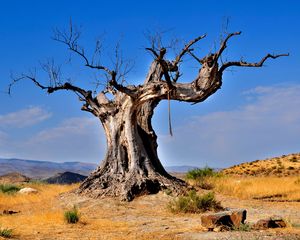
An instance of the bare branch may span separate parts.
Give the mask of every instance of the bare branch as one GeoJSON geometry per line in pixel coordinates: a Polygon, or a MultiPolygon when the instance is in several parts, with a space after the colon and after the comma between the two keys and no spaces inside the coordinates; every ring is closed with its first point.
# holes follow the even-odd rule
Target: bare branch
{"type": "Polygon", "coordinates": [[[113,71],[112,70],[111,79],[109,82],[110,85],[112,86],[117,90],[121,92],[126,94],[131,97],[134,98],[136,97],[136,89],[135,87],[131,89],[122,85],[123,84],[119,84],[116,79],[116,73],[117,72],[113,71]]]}
{"type": "Polygon", "coordinates": [[[241,33],[241,31],[237,32],[236,32],[228,34],[224,41],[222,41],[220,48],[216,54],[215,55],[215,61],[218,61],[219,58],[225,49],[226,49],[228,40],[232,37],[235,36],[240,35],[241,33]]]}
{"type": "Polygon", "coordinates": [[[191,50],[188,50],[188,52],[198,63],[202,64],[201,58],[200,60],[195,54],[193,54],[191,50]]]}
{"type": "Polygon", "coordinates": [[[276,55],[268,54],[266,56],[262,58],[259,62],[250,63],[242,61],[235,61],[227,62],[222,65],[219,70],[219,73],[223,73],[223,71],[227,68],[232,66],[245,67],[262,67],[265,61],[269,58],[275,59],[279,57],[285,56],[289,56],[289,54],[280,54],[276,55]]]}
{"type": "Polygon", "coordinates": [[[29,75],[21,74],[21,76],[17,77],[15,77],[11,72],[11,76],[12,82],[9,84],[8,89],[8,94],[11,95],[12,89],[13,86],[20,81],[28,79],[26,80],[28,80],[32,81],[35,85],[43,90],[48,90],[48,87],[45,86],[40,83],[36,80],[34,75],[29,75]]]}
{"type": "Polygon", "coordinates": [[[115,89],[131,96],[134,96],[133,90],[126,87],[118,83],[118,79],[123,78],[124,81],[125,76],[130,70],[129,64],[124,62],[124,61],[119,54],[119,45],[117,45],[115,52],[115,57],[116,59],[114,63],[115,67],[115,70],[110,70],[109,68],[102,65],[93,65],[95,53],[97,55],[100,51],[101,44],[99,40],[97,41],[96,46],[91,63],[88,58],[85,54],[84,49],[78,44],[78,40],[80,36],[80,32],[73,27],[71,22],[70,27],[68,32],[65,31],[63,32],[56,29],[54,32],[54,40],[64,44],[68,47],[69,50],[75,53],[81,57],[84,61],[86,66],[92,69],[96,69],[105,71],[111,78],[108,83],[115,88],[115,89]],[[120,70],[125,66],[124,71],[120,70]]]}
{"type": "Polygon", "coordinates": [[[152,48],[144,48],[147,50],[151,52],[155,57],[156,58],[160,57],[159,56],[156,51],[152,48]]]}
{"type": "MultiPolygon", "coordinates": [[[[84,48],[83,48],[78,44],[78,40],[81,34],[78,30],[73,27],[72,23],[70,23],[69,32],[65,31],[61,31],[57,29],[54,30],[54,35],[52,39],[58,42],[62,43],[67,46],[69,50],[75,53],[81,57],[84,61],[86,66],[93,69],[103,70],[109,74],[111,74],[111,69],[110,71],[107,67],[100,65],[94,65],[90,62],[85,54],[84,48]]],[[[101,46],[100,42],[98,39],[94,53],[95,56],[95,54],[100,51],[99,47],[101,46]]],[[[93,55],[93,60],[94,58],[94,56],[93,55]]]]}
{"type": "Polygon", "coordinates": [[[180,53],[176,58],[173,63],[175,67],[176,66],[178,65],[178,64],[181,60],[183,56],[187,53],[191,52],[192,50],[190,48],[192,45],[196,43],[200,40],[206,37],[206,34],[203,35],[198,37],[192,40],[187,44],[185,46],[180,53]]]}

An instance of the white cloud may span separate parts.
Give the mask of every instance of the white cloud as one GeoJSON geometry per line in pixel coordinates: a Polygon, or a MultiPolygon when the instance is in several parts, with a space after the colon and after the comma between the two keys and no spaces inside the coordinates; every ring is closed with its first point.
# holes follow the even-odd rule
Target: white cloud
{"type": "Polygon", "coordinates": [[[0,127],[7,127],[22,128],[34,125],[43,121],[51,117],[51,113],[45,110],[40,107],[29,107],[25,109],[24,109],[14,112],[9,113],[4,115],[0,115],[0,127]]]}
{"type": "Polygon", "coordinates": [[[33,143],[50,141],[54,141],[60,138],[64,138],[64,137],[72,135],[72,136],[76,135],[78,137],[82,136],[83,137],[91,134],[90,132],[95,125],[101,123],[95,118],[70,118],[65,120],[57,126],[52,128],[45,129],[41,131],[33,137],[30,141],[33,143]]]}
{"type": "Polygon", "coordinates": [[[66,119],[57,126],[45,129],[39,132],[33,136],[24,143],[20,144],[23,149],[22,157],[26,158],[46,160],[65,161],[75,161],[98,162],[103,158],[106,147],[106,143],[103,134],[102,126],[97,118],[80,117],[74,118],[66,119]]]}
{"type": "Polygon", "coordinates": [[[164,159],[167,159],[167,163],[178,164],[183,164],[187,163],[197,165],[201,165],[208,164],[214,166],[226,166],[243,161],[248,161],[269,156],[291,152],[300,151],[300,144],[299,140],[300,132],[300,113],[299,109],[300,103],[300,85],[292,85],[288,86],[258,87],[247,92],[244,96],[249,100],[247,104],[231,111],[215,112],[202,116],[191,117],[184,126],[181,126],[174,130],[175,136],[171,138],[167,136],[160,136],[159,150],[164,159]]]}

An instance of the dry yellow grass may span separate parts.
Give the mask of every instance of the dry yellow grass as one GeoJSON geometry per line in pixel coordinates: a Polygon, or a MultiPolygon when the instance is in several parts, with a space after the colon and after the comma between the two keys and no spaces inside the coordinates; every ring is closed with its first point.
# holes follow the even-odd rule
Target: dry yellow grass
{"type": "Polygon", "coordinates": [[[33,234],[38,232],[38,229],[48,226],[54,226],[58,225],[63,224],[63,210],[55,201],[55,197],[62,193],[73,189],[78,185],[55,185],[33,184],[27,184],[26,187],[31,187],[37,189],[39,192],[36,194],[32,194],[24,195],[16,193],[17,194],[0,194],[0,213],[4,210],[9,210],[20,211],[20,213],[15,215],[4,215],[0,217],[0,224],[4,227],[13,229],[14,235],[17,236],[29,236],[33,234]]]}
{"type": "Polygon", "coordinates": [[[273,176],[259,177],[240,177],[228,176],[224,177],[215,179],[214,183],[216,191],[220,193],[244,199],[259,198],[277,197],[282,196],[281,198],[287,200],[300,200],[300,177],[293,176],[287,177],[277,177],[273,176]]]}
{"type": "Polygon", "coordinates": [[[53,197],[57,196],[61,193],[69,191],[76,188],[79,185],[51,185],[39,184],[31,183],[33,184],[28,184],[24,185],[24,186],[33,188],[38,190],[39,193],[35,194],[32,194],[24,195],[16,193],[17,194],[6,194],[0,193],[0,209],[5,206],[7,208],[13,207],[26,204],[43,202],[48,200],[53,199],[53,197]]]}
{"type": "MultiPolygon", "coordinates": [[[[140,197],[132,202],[128,203],[112,199],[90,199],[73,194],[65,194],[58,196],[62,193],[68,192],[77,187],[77,185],[70,186],[34,184],[30,186],[39,190],[39,194],[33,195],[8,195],[0,194],[0,214],[4,209],[20,211],[20,213],[13,215],[0,215],[0,226],[13,229],[13,235],[14,239],[30,240],[40,239],[38,240],[72,240],[92,240],[107,239],[111,240],[128,239],[189,239],[196,234],[194,239],[202,239],[201,234],[204,230],[200,224],[200,216],[196,214],[173,214],[167,210],[166,206],[172,197],[168,196],[162,192],[156,195],[144,196],[140,197]],[[74,205],[78,207],[80,215],[80,221],[76,224],[67,224],[64,220],[64,212],[74,205]]],[[[293,223],[300,224],[300,219],[298,216],[296,203],[290,203],[290,210],[285,214],[297,213],[292,219],[293,223]]],[[[233,182],[238,180],[234,178],[219,178],[219,184],[234,186],[233,182]]],[[[231,201],[223,206],[236,207],[236,203],[231,201]]],[[[252,205],[244,205],[242,200],[238,200],[239,204],[248,209],[252,205]]],[[[256,179],[249,179],[252,185],[256,185],[256,179]]],[[[223,193],[232,194],[228,189],[226,193],[223,188],[223,193]]],[[[251,203],[245,201],[245,204],[253,204],[253,199],[251,203]]],[[[283,208],[279,204],[278,209],[283,208]]],[[[227,238],[230,239],[230,232],[227,238]]]]}

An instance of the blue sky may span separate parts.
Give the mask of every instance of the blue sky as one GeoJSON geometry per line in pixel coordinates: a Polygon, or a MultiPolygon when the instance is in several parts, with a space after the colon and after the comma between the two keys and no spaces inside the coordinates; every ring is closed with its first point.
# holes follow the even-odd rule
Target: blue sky
{"type": "MultiPolygon", "coordinates": [[[[222,89],[203,103],[195,105],[171,102],[174,136],[170,137],[168,133],[166,103],[162,103],[156,110],[153,122],[159,138],[159,155],[164,165],[186,165],[222,167],[246,161],[300,151],[300,113],[299,109],[300,97],[299,67],[300,61],[300,4],[296,1],[222,1],[40,1],[1,1],[0,16],[0,46],[1,54],[0,81],[0,90],[4,91],[10,81],[10,73],[25,72],[49,58],[53,58],[62,65],[65,76],[70,76],[79,85],[93,88],[89,83],[94,81],[94,73],[87,72],[76,58],[68,65],[69,52],[62,46],[51,39],[53,27],[66,28],[70,19],[82,29],[82,43],[88,52],[92,50],[96,37],[103,36],[106,51],[102,57],[103,64],[110,64],[109,54],[117,42],[120,42],[125,58],[135,61],[134,68],[127,78],[129,83],[142,83],[152,58],[144,49],[148,43],[144,35],[146,31],[166,31],[164,38],[166,45],[172,38],[180,39],[179,47],[194,37],[207,33],[208,37],[200,42],[197,51],[202,57],[219,45],[220,37],[224,31],[242,31],[242,35],[231,40],[224,59],[256,61],[267,53],[291,53],[290,57],[267,61],[265,67],[258,69],[248,69],[236,68],[224,74],[222,89]],[[227,18],[230,25],[224,27],[227,18]]],[[[43,160],[100,162],[105,151],[105,140],[98,120],[80,111],[80,104],[76,97],[69,93],[58,93],[47,95],[29,83],[24,82],[15,86],[11,97],[0,92],[0,157],[13,157],[43,160]]],[[[182,81],[192,81],[197,71],[197,64],[187,57],[184,67],[182,81]]]]}

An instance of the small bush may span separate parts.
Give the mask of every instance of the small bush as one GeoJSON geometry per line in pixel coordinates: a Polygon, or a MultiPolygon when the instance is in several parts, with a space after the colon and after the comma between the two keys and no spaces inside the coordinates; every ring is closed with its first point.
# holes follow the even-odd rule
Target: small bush
{"type": "Polygon", "coordinates": [[[300,178],[298,178],[294,183],[298,185],[299,184],[300,186],[300,178]]]}
{"type": "Polygon", "coordinates": [[[215,198],[214,193],[210,192],[201,196],[197,195],[196,191],[190,191],[187,196],[182,196],[173,201],[169,202],[168,207],[171,212],[176,213],[199,213],[211,210],[218,210],[222,209],[221,205],[220,204],[215,198]]]}
{"type": "Polygon", "coordinates": [[[77,208],[75,207],[74,206],[72,210],[65,211],[64,216],[65,219],[67,223],[72,224],[74,224],[78,222],[79,220],[79,213],[77,208]]]}
{"type": "Polygon", "coordinates": [[[202,169],[198,168],[191,170],[187,172],[186,177],[188,179],[196,180],[200,178],[209,177],[215,176],[217,174],[213,169],[206,166],[202,169]]]}
{"type": "Polygon", "coordinates": [[[205,168],[201,169],[199,168],[188,171],[186,175],[186,179],[196,181],[192,184],[199,187],[203,189],[210,190],[214,188],[213,179],[213,178],[222,176],[221,173],[215,172],[213,169],[206,166],[205,168]]]}
{"type": "Polygon", "coordinates": [[[8,184],[0,184],[0,192],[8,194],[14,193],[18,192],[21,188],[19,186],[8,184]]]}
{"type": "Polygon", "coordinates": [[[172,190],[168,189],[167,188],[164,192],[165,194],[169,196],[172,195],[172,190]]]}
{"type": "Polygon", "coordinates": [[[248,232],[251,231],[251,225],[246,223],[242,224],[241,223],[239,227],[233,227],[233,230],[236,231],[244,231],[248,232]]]}
{"type": "Polygon", "coordinates": [[[12,232],[13,230],[12,229],[4,228],[0,228],[0,237],[8,238],[12,237],[12,232]]]}

